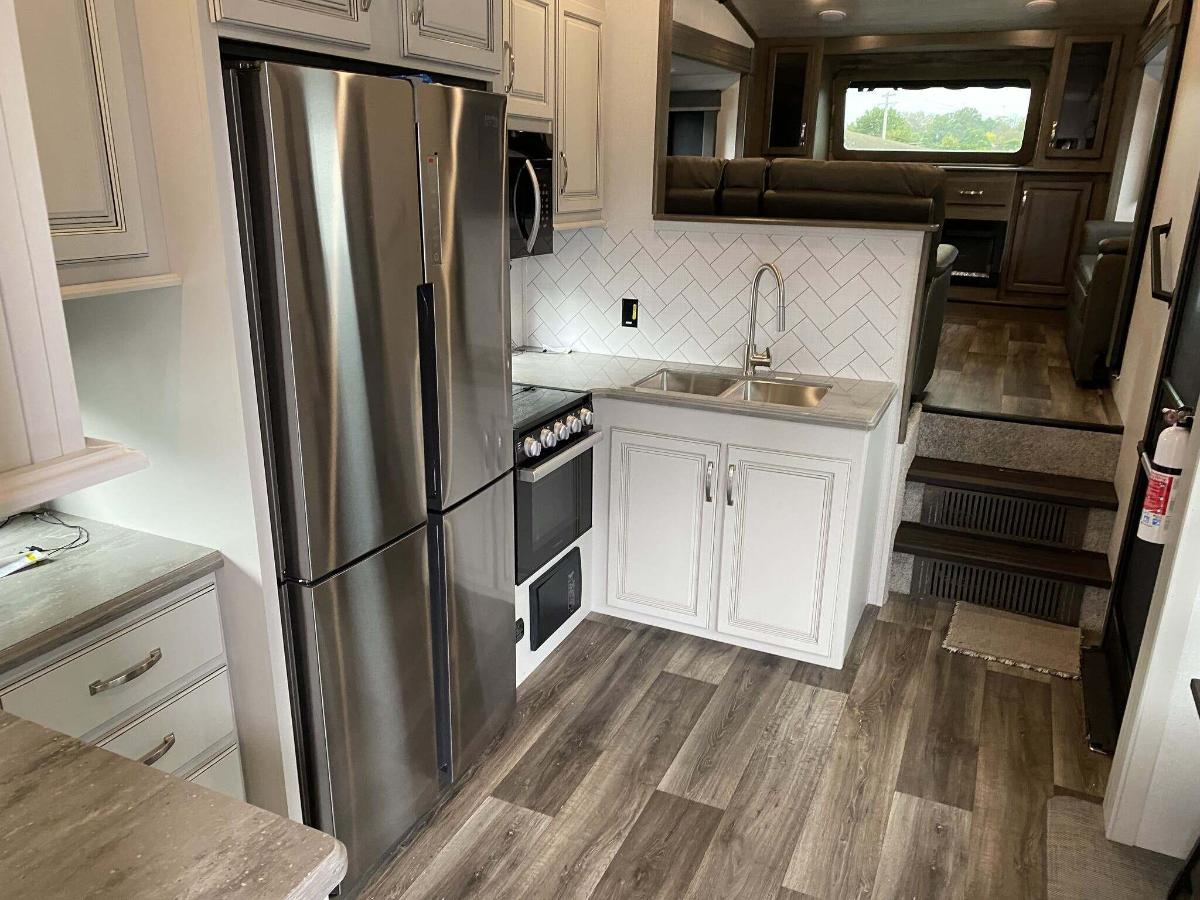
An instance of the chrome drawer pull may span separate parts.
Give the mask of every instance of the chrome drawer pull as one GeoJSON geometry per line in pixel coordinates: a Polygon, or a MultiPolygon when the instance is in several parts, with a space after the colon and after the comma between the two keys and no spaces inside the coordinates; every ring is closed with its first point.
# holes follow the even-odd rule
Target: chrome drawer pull
{"type": "Polygon", "coordinates": [[[139,762],[146,765],[151,766],[163,758],[175,745],[176,741],[174,732],[164,735],[160,743],[147,753],[139,758],[139,762]]]}
{"type": "Polygon", "coordinates": [[[162,658],[161,648],[153,648],[144,660],[109,678],[92,682],[88,688],[90,696],[96,695],[134,680],[147,672],[157,664],[162,658]]]}
{"type": "Polygon", "coordinates": [[[958,191],[959,195],[963,197],[983,197],[985,193],[983,190],[969,190],[963,189],[958,191]]]}

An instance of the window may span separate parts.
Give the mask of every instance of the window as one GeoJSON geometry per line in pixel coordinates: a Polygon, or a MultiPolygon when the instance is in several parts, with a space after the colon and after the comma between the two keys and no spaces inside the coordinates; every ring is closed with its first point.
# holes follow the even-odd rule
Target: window
{"type": "Polygon", "coordinates": [[[1031,152],[1037,123],[1031,121],[1035,98],[1041,101],[1032,78],[980,81],[879,81],[851,80],[844,83],[840,113],[839,156],[869,159],[908,159],[926,161],[991,161],[1022,162],[1031,152]]]}

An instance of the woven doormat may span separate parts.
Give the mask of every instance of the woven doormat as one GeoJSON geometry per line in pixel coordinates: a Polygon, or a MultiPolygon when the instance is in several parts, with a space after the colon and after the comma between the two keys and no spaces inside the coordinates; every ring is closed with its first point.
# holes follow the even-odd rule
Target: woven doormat
{"type": "Polygon", "coordinates": [[[1079,627],[1063,625],[960,601],[956,605],[943,647],[948,650],[1069,679],[1079,679],[1081,636],[1079,627]]]}
{"type": "Polygon", "coordinates": [[[1105,838],[1102,805],[1070,796],[1055,796],[1049,800],[1047,808],[1047,900],[1139,900],[1165,897],[1174,876],[1182,867],[1182,861],[1146,850],[1114,843],[1105,838]]]}

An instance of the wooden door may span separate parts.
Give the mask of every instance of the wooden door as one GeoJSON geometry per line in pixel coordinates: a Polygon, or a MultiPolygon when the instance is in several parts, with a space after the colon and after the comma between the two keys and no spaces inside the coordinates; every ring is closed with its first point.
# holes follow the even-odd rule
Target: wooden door
{"type": "Polygon", "coordinates": [[[729,445],[720,498],[726,505],[722,529],[717,614],[719,632],[817,654],[831,652],[834,613],[837,606],[844,543],[850,538],[845,528],[851,466],[849,461],[729,445]]]}
{"type": "Polygon", "coordinates": [[[506,88],[509,98],[508,111],[510,115],[520,115],[552,120],[554,112],[555,57],[554,52],[556,26],[553,0],[509,0],[506,28],[509,55],[506,65],[506,88]]]}
{"type": "Polygon", "coordinates": [[[16,5],[31,110],[54,249],[63,284],[153,274],[167,270],[157,184],[133,5],[115,0],[40,0],[16,5]],[[125,266],[106,274],[96,267],[125,266]]]}
{"type": "Polygon", "coordinates": [[[1006,287],[1012,291],[1063,294],[1067,293],[1091,197],[1092,185],[1091,181],[1073,181],[1038,178],[1025,178],[1018,187],[1018,205],[1007,268],[1006,287]]]}
{"type": "Polygon", "coordinates": [[[1045,158],[1067,158],[1096,159],[1102,157],[1120,58],[1121,37],[1114,35],[1068,35],[1060,37],[1047,90],[1042,139],[1042,150],[1045,158]]]}
{"type": "Polygon", "coordinates": [[[613,428],[611,432],[608,605],[703,628],[710,627],[711,583],[715,552],[716,487],[720,448],[716,443],[613,428]]]}
{"type": "Polygon", "coordinates": [[[286,0],[212,0],[213,21],[224,22],[360,48],[368,48],[371,43],[369,0],[286,0]]]}
{"type": "Polygon", "coordinates": [[[492,73],[500,73],[503,63],[503,44],[502,0],[401,0],[402,29],[405,55],[472,68],[492,73]]]}
{"type": "Polygon", "coordinates": [[[603,15],[593,7],[575,0],[560,0],[558,43],[558,115],[557,119],[558,171],[557,211],[579,218],[601,219],[603,214],[603,173],[601,92],[604,25],[603,15]]]}

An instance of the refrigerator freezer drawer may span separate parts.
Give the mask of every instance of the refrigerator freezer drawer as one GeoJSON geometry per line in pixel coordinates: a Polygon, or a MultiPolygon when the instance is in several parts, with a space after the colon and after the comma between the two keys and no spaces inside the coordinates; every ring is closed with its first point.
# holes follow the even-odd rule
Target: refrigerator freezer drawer
{"type": "Polygon", "coordinates": [[[292,584],[287,587],[295,643],[299,713],[305,741],[306,818],[313,825],[339,838],[348,847],[349,865],[344,887],[351,889],[434,803],[439,789],[431,620],[428,599],[428,555],[425,528],[421,528],[315,587],[292,584]]]}
{"type": "Polygon", "coordinates": [[[434,517],[431,524],[439,532],[433,545],[444,548],[443,594],[445,603],[449,688],[450,758],[448,762],[452,778],[458,779],[469,769],[508,719],[515,704],[515,570],[513,481],[510,473],[447,514],[434,517]]]}

